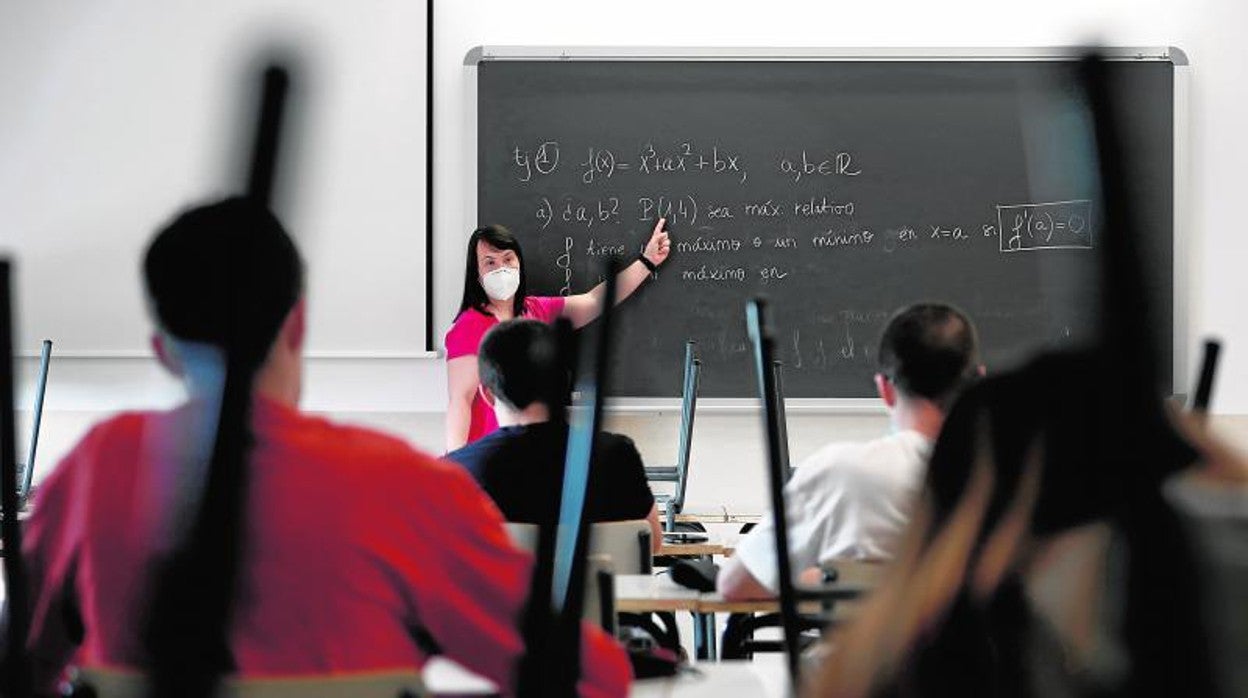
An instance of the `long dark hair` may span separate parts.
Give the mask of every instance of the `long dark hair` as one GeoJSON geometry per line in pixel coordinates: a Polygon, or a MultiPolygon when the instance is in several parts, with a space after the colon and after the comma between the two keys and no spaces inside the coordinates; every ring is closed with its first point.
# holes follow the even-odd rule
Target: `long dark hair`
{"type": "Polygon", "coordinates": [[[229,645],[230,611],[243,552],[247,491],[247,462],[253,439],[249,428],[253,382],[287,316],[303,293],[303,264],[294,245],[279,221],[260,203],[235,197],[183,213],[156,236],[147,250],[143,267],[147,294],[156,320],[164,332],[179,340],[211,345],[224,353],[225,369],[217,427],[201,495],[190,500],[189,510],[174,513],[189,525],[169,556],[155,572],[152,603],[146,619],[144,640],[149,654],[153,696],[210,696],[220,676],[235,668],[229,645]]]}
{"type": "Polygon", "coordinates": [[[508,229],[501,225],[493,224],[475,229],[468,242],[467,249],[463,297],[457,316],[469,309],[474,309],[487,314],[490,300],[480,283],[476,254],[479,242],[485,242],[499,250],[511,250],[516,254],[519,264],[520,282],[513,300],[513,317],[519,317],[524,314],[527,289],[527,284],[523,254],[518,240],[508,229]]]}
{"type": "MultiPolygon", "coordinates": [[[[991,432],[992,492],[976,542],[977,549],[996,528],[1017,494],[1031,450],[1038,447],[1041,464],[1038,492],[1029,523],[1031,534],[1042,539],[1096,520],[1110,524],[1127,552],[1119,597],[1123,627],[1115,629],[1129,657],[1127,674],[1097,687],[1105,695],[1175,694],[1216,695],[1207,636],[1199,612],[1200,591],[1193,548],[1161,491],[1164,480],[1195,462],[1198,454],[1167,422],[1159,401],[1138,408],[1132,430],[1121,428],[1115,415],[1122,411],[1122,395],[1107,395],[1102,382],[1117,358],[1091,350],[1042,355],[1018,370],[983,380],[964,393],[949,413],[929,461],[924,490],[933,508],[933,534],[950,521],[972,478],[977,449],[991,432]]],[[[971,602],[964,591],[937,630],[929,633],[915,661],[909,665],[910,680],[928,695],[975,695],[977,685],[987,694],[1027,695],[1024,685],[1032,668],[1024,655],[1031,633],[1043,632],[1024,599],[1019,570],[1014,570],[988,601],[971,602]]]]}

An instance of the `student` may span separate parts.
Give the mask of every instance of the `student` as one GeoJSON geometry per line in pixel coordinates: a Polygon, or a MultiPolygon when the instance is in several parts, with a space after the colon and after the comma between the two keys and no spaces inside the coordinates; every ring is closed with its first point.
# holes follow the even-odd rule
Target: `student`
{"type": "MultiPolygon", "coordinates": [[[[555,332],[548,323],[521,319],[499,323],[484,336],[477,359],[483,399],[494,406],[500,428],[477,441],[451,452],[445,457],[466,467],[495,501],[508,521],[527,523],[553,523],[558,521],[568,428],[563,416],[551,413],[564,407],[548,403],[568,381],[566,368],[559,366],[555,332]]],[[[603,432],[598,436],[586,503],[588,521],[595,522],[648,519],[652,530],[652,547],[656,551],[662,537],[655,500],[647,482],[643,462],[632,441],[625,436],[603,432]]]]}
{"type": "MultiPolygon", "coordinates": [[[[786,488],[792,569],[803,570],[841,558],[881,560],[891,557],[897,540],[909,519],[912,501],[921,484],[926,463],[946,410],[961,387],[984,370],[979,364],[976,333],[969,319],[957,309],[941,304],[915,304],[896,313],[886,326],[879,344],[879,371],[874,378],[877,390],[889,412],[892,434],[863,444],[833,443],[814,453],[798,467],[786,488]]],[[[717,589],[727,599],[768,598],[778,593],[774,534],[768,517],[740,540],[734,555],[726,561],[717,579],[717,589]]]]}
{"type": "MultiPolygon", "coordinates": [[[[493,225],[475,230],[468,242],[463,296],[458,314],[445,339],[449,398],[446,426],[446,449],[450,451],[472,442],[497,428],[494,411],[480,398],[476,356],[481,339],[488,330],[499,322],[519,317],[528,317],[550,323],[559,317],[568,318],[577,329],[594,320],[599,314],[604,285],[600,284],[588,292],[565,297],[546,297],[528,296],[522,253],[518,241],[505,227],[493,225]]],[[[634,262],[622,270],[617,277],[617,302],[629,297],[667,258],[670,252],[670,242],[663,218],[659,218],[643,251],[634,262]]]]}
{"type": "MultiPolygon", "coordinates": [[[[95,426],[59,465],[37,494],[24,545],[30,572],[33,614],[29,641],[40,689],[48,692],[68,665],[152,668],[180,646],[225,652],[202,657],[213,672],[247,676],[321,674],[418,667],[428,658],[417,637],[428,633],[447,656],[496,682],[510,695],[522,642],[518,629],[532,558],[511,546],[496,508],[463,471],[431,459],[392,437],[311,417],[298,411],[305,318],[302,262],[278,220],[256,202],[231,199],[183,213],[152,240],[144,264],[147,298],[157,326],[151,342],[161,363],[185,383],[191,399],[170,411],[125,413],[95,426]],[[171,552],[193,547],[203,533],[226,541],[235,529],[240,547],[198,546],[224,553],[201,566],[205,575],[171,591],[171,552]],[[224,367],[243,365],[243,407],[232,421],[216,424],[224,367]],[[230,468],[241,475],[239,512],[216,527],[200,528],[196,512],[229,511],[228,491],[217,487],[230,468]],[[226,604],[179,607],[160,600],[190,598],[201,584],[224,588],[226,604]],[[232,461],[221,457],[224,440],[239,444],[232,461]],[[155,612],[143,628],[153,597],[170,616],[155,612]],[[237,572],[218,578],[218,563],[237,572]]],[[[583,632],[581,694],[617,697],[626,694],[630,673],[624,652],[603,633],[587,626],[583,632]]]]}
{"type": "Polygon", "coordinates": [[[1093,351],[1044,354],[1020,369],[984,381],[968,390],[952,409],[934,450],[921,504],[894,566],[851,625],[835,637],[837,648],[813,683],[810,695],[989,695],[1034,696],[1243,695],[1246,685],[1219,684],[1214,665],[1219,659],[1242,662],[1243,647],[1228,653],[1210,623],[1234,624],[1224,616],[1203,615],[1202,567],[1191,534],[1162,492],[1166,484],[1201,473],[1200,479],[1242,489],[1248,478],[1243,462],[1198,439],[1197,448],[1167,420],[1158,398],[1138,400],[1138,390],[1113,384],[1117,357],[1093,351]]]}

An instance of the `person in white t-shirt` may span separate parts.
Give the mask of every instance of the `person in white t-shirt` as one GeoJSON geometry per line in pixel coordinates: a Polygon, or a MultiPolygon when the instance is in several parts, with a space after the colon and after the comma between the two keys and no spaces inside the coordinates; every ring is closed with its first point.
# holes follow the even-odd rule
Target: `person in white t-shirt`
{"type": "MultiPolygon", "coordinates": [[[[984,371],[979,362],[976,332],[969,319],[955,308],[941,304],[917,304],[902,309],[891,318],[880,339],[875,387],[889,412],[892,434],[864,443],[830,443],[803,461],[795,471],[785,491],[792,568],[809,581],[818,580],[818,568],[836,559],[881,560],[891,557],[893,545],[908,521],[911,505],[921,486],[927,460],[949,406],[961,388],[984,371]]],[[[772,520],[769,516],[740,540],[733,556],[727,560],[717,578],[717,590],[727,599],[771,598],[779,588],[772,520]]]]}

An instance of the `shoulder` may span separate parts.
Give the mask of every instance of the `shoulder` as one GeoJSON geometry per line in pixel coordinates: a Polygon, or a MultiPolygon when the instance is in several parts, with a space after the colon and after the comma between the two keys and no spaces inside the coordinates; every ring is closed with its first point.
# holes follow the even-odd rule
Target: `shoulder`
{"type": "Polygon", "coordinates": [[[562,313],[566,300],[560,296],[530,296],[525,299],[526,312],[534,318],[547,322],[553,322],[562,313]]]}
{"type": "Polygon", "coordinates": [[[507,443],[512,440],[500,430],[496,430],[475,441],[443,455],[442,460],[466,468],[475,478],[480,479],[491,464],[494,455],[507,443]]]}
{"type": "Polygon", "coordinates": [[[56,493],[74,491],[88,493],[95,489],[91,484],[94,473],[100,468],[106,468],[111,474],[119,474],[118,469],[136,468],[140,462],[139,451],[155,444],[151,436],[159,434],[162,430],[150,428],[155,424],[167,421],[174,412],[128,412],[119,414],[93,425],[87,432],[61,460],[38,488],[35,501],[52,498],[56,493]]]}
{"type": "Polygon", "coordinates": [[[797,469],[794,478],[795,487],[821,488],[831,482],[865,482],[893,478],[897,476],[910,477],[920,472],[930,451],[931,443],[916,432],[903,431],[866,442],[839,442],[826,445],[807,458],[797,469]]]}
{"type": "Polygon", "coordinates": [[[417,449],[402,439],[370,428],[337,423],[326,418],[289,410],[282,415],[276,426],[257,423],[266,439],[270,439],[294,461],[315,465],[326,472],[350,473],[350,480],[364,486],[375,483],[382,488],[399,483],[412,484],[422,477],[447,466],[438,463],[434,457],[417,449]]]}
{"type": "Polygon", "coordinates": [[[65,460],[114,460],[124,463],[131,463],[137,460],[134,456],[140,448],[155,445],[151,438],[165,431],[164,427],[171,426],[181,410],[174,410],[165,412],[149,411],[121,413],[92,426],[67,456],[65,460]]]}
{"type": "Polygon", "coordinates": [[[326,418],[297,413],[297,422],[288,432],[302,450],[322,454],[322,458],[353,463],[351,467],[374,467],[386,464],[399,464],[418,467],[424,467],[435,462],[433,457],[418,450],[400,438],[369,428],[338,423],[326,418]]]}
{"type": "Polygon", "coordinates": [[[622,434],[610,432],[600,432],[598,436],[599,444],[603,449],[617,459],[634,460],[640,464],[641,458],[634,442],[631,438],[622,434]]]}
{"type": "Polygon", "coordinates": [[[448,359],[476,353],[481,339],[493,323],[493,318],[475,309],[470,308],[461,312],[456,318],[444,337],[448,359]]]}

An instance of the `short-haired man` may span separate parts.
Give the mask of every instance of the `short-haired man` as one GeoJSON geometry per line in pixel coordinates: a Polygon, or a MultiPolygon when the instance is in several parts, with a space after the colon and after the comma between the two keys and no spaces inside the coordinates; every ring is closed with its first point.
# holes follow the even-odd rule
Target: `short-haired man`
{"type": "MultiPolygon", "coordinates": [[[[877,391],[889,412],[892,434],[866,443],[835,443],[827,445],[802,462],[785,488],[792,569],[802,571],[842,559],[874,560],[890,558],[898,536],[908,521],[912,502],[922,483],[926,463],[946,412],[961,387],[984,371],[978,360],[977,338],[973,325],[962,312],[943,304],[914,304],[893,315],[881,336],[875,382],[877,391]]],[[[772,597],[779,591],[774,536],[769,516],[742,539],[718,575],[717,588],[728,599],[772,597]]]]}
{"type": "MultiPolygon", "coordinates": [[[[559,364],[556,335],[552,326],[535,320],[519,319],[500,323],[483,338],[478,353],[478,369],[484,401],[493,404],[500,428],[475,442],[447,454],[446,458],[465,466],[496,503],[508,521],[526,523],[557,522],[568,431],[563,419],[553,419],[551,402],[567,382],[566,370],[559,364]]],[[[586,502],[588,521],[598,522],[646,519],[651,523],[653,549],[657,549],[661,533],[655,501],[646,479],[643,462],[632,441],[625,436],[603,432],[598,435],[586,502]]]]}

